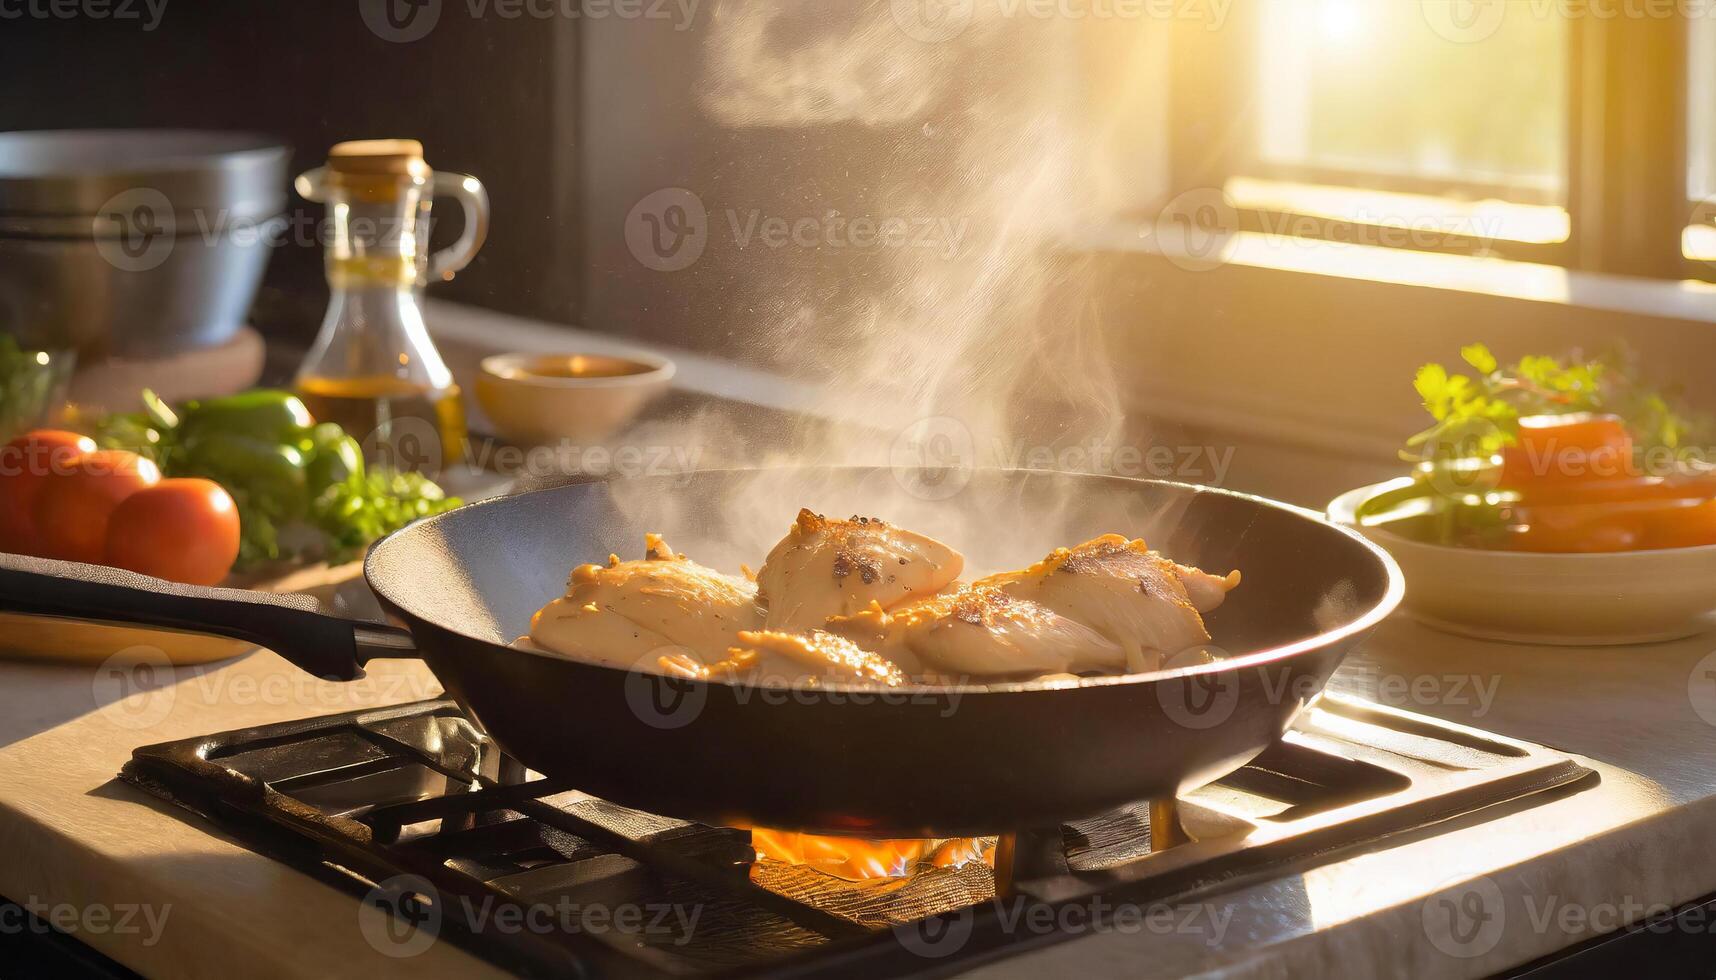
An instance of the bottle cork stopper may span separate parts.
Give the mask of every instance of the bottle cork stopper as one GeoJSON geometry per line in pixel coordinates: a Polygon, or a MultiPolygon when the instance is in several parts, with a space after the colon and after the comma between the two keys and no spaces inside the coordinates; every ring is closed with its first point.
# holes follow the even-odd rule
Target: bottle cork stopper
{"type": "Polygon", "coordinates": [[[341,174],[369,176],[397,175],[424,178],[431,172],[424,158],[422,143],[413,139],[369,139],[343,142],[335,145],[329,150],[327,163],[328,169],[341,174]]]}

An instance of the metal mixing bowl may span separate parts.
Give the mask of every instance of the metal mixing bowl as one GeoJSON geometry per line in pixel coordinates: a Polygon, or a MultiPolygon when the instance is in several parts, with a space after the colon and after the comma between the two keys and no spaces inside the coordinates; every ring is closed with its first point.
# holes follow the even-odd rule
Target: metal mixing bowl
{"type": "Polygon", "coordinates": [[[0,332],[14,334],[25,347],[74,350],[89,356],[147,357],[224,343],[242,325],[280,229],[287,190],[288,150],[265,137],[249,134],[172,130],[83,130],[0,133],[0,332]]]}

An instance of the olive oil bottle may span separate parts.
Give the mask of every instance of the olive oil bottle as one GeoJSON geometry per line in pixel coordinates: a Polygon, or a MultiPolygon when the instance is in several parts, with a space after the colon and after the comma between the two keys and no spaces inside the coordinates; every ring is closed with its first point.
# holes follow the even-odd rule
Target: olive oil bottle
{"type": "Polygon", "coordinates": [[[330,303],[314,345],[300,367],[295,387],[317,421],[337,422],[363,446],[368,463],[435,474],[464,458],[466,434],[461,392],[427,332],[419,302],[426,282],[449,279],[469,262],[486,235],[488,203],[481,185],[473,176],[431,171],[416,140],[368,140],[338,144],[330,150],[326,165],[299,176],[294,184],[303,197],[328,204],[329,233],[324,265],[330,288],[330,303]],[[429,218],[435,194],[455,197],[465,209],[461,239],[440,252],[429,253],[429,218]]]}

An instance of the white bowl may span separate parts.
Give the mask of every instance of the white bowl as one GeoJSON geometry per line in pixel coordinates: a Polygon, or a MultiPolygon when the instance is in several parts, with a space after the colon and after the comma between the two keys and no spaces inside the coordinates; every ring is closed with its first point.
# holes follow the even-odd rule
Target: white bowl
{"type": "Polygon", "coordinates": [[[521,446],[599,443],[636,417],[647,403],[667,391],[676,370],[671,360],[643,352],[620,355],[567,353],[557,354],[499,354],[482,359],[476,383],[477,401],[501,437],[521,446]],[[568,377],[554,373],[571,363],[594,373],[568,377]]]}
{"type": "Polygon", "coordinates": [[[1332,501],[1327,510],[1332,521],[1355,528],[1394,557],[1406,577],[1405,611],[1426,624],[1447,631],[1491,640],[1556,645],[1617,645],[1678,639],[1716,627],[1716,545],[1626,552],[1563,554],[1483,550],[1423,543],[1380,527],[1360,525],[1354,510],[1373,494],[1399,484],[1392,481],[1349,491],[1332,501]]]}

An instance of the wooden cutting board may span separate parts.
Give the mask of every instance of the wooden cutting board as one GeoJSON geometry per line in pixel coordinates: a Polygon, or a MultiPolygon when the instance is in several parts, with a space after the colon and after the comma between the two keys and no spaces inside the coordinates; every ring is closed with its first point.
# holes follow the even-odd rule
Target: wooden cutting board
{"type": "MultiPolygon", "coordinates": [[[[231,658],[256,648],[250,642],[188,632],[66,618],[33,616],[0,612],[0,657],[20,660],[89,664],[132,661],[158,661],[163,654],[172,664],[191,665],[231,658]]],[[[223,585],[277,593],[294,592],[315,595],[325,608],[332,606],[334,594],[342,586],[362,577],[362,560],[331,566],[322,564],[232,579],[223,585]]]]}

